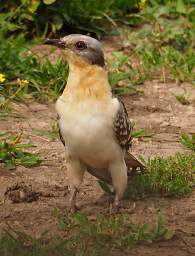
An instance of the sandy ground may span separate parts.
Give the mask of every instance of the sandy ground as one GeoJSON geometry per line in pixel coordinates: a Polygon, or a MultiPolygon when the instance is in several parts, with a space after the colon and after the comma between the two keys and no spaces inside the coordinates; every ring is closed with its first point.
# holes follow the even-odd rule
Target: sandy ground
{"type": "MultiPolygon", "coordinates": [[[[49,130],[56,117],[55,109],[53,104],[40,104],[33,101],[29,100],[27,105],[16,105],[15,109],[23,118],[10,119],[0,122],[0,130],[19,131],[23,130],[23,141],[35,144],[37,147],[33,150],[38,153],[46,160],[41,166],[31,169],[22,167],[18,167],[16,171],[7,171],[4,166],[0,164],[0,233],[7,224],[14,228],[23,230],[34,236],[38,237],[43,231],[48,230],[52,233],[57,232],[57,227],[53,215],[53,209],[57,207],[63,210],[67,207],[68,195],[66,167],[64,156],[64,148],[60,141],[57,140],[51,141],[47,138],[35,135],[32,129],[42,129],[49,130]],[[30,203],[25,202],[19,203],[14,203],[6,199],[4,194],[9,187],[22,181],[27,185],[31,185],[33,190],[38,193],[38,200],[30,203]]],[[[145,129],[151,137],[134,141],[133,146],[132,153],[137,156],[141,155],[145,157],[164,156],[172,155],[177,152],[189,152],[178,142],[182,132],[193,133],[195,124],[195,89],[189,84],[181,84],[183,85],[160,83],[156,81],[146,82],[146,83],[140,87],[142,93],[138,95],[122,97],[125,103],[130,117],[135,123],[135,129],[145,129]],[[182,94],[187,92],[190,98],[191,104],[187,106],[184,106],[176,100],[174,94],[182,94]]],[[[129,214],[129,217],[134,223],[155,222],[157,208],[161,209],[166,222],[169,226],[176,230],[175,238],[169,241],[164,241],[140,245],[133,250],[131,255],[147,256],[172,256],[178,254],[176,256],[195,255],[195,192],[188,198],[178,199],[156,198],[149,198],[142,200],[136,202],[136,207],[133,213],[129,214]]],[[[96,201],[101,197],[103,193],[96,180],[87,173],[82,187],[78,197],[78,204],[84,212],[91,216],[99,212],[104,212],[109,203],[103,201],[100,205],[96,201]]],[[[132,206],[133,201],[127,201],[126,205],[132,206]]],[[[112,255],[128,255],[128,253],[123,254],[119,253],[112,255]]]]}

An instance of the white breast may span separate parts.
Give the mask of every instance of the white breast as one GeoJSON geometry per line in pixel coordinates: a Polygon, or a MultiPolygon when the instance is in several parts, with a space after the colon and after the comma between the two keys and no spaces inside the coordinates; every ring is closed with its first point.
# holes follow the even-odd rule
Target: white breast
{"type": "Polygon", "coordinates": [[[60,119],[59,123],[61,132],[66,144],[66,148],[74,157],[78,157],[80,159],[84,162],[92,166],[97,167],[106,167],[107,163],[117,154],[120,148],[116,142],[114,133],[113,128],[113,121],[117,111],[119,107],[118,99],[112,99],[109,104],[105,104],[103,105],[96,102],[85,101],[78,104],[73,105],[66,102],[59,98],[56,104],[56,108],[60,119]]]}

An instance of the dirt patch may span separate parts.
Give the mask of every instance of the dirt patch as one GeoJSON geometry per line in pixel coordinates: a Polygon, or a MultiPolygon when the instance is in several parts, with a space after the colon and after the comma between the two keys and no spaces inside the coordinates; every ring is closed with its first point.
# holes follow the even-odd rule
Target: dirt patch
{"type": "Polygon", "coordinates": [[[11,202],[16,203],[26,202],[31,203],[29,202],[37,201],[38,200],[41,193],[33,191],[31,186],[29,185],[27,185],[23,182],[19,183],[15,184],[17,185],[13,185],[10,187],[8,187],[4,195],[5,197],[5,199],[9,199],[11,202]]]}
{"type": "MultiPolygon", "coordinates": [[[[52,230],[51,233],[58,232],[53,215],[53,209],[57,207],[63,210],[67,207],[68,199],[68,184],[66,172],[66,165],[64,157],[64,148],[60,141],[51,141],[47,138],[34,134],[32,129],[40,129],[49,130],[52,122],[56,117],[55,109],[53,104],[39,104],[29,100],[28,105],[15,105],[16,111],[24,118],[11,119],[0,122],[0,130],[23,131],[23,141],[37,145],[35,152],[39,153],[45,161],[40,167],[32,168],[18,167],[16,171],[9,171],[1,164],[0,169],[0,230],[7,224],[14,228],[23,230],[36,237],[46,230],[52,230]],[[5,201],[5,195],[9,199],[5,201]]],[[[143,91],[140,95],[122,97],[125,103],[130,117],[135,124],[135,129],[144,129],[152,136],[147,138],[134,140],[132,152],[137,156],[152,157],[157,155],[162,156],[168,156],[180,152],[190,152],[182,146],[179,141],[180,136],[182,132],[193,133],[195,124],[195,89],[189,84],[184,84],[180,85],[167,83],[160,83],[156,81],[147,82],[139,88],[143,91]],[[176,99],[174,94],[182,93],[187,91],[190,96],[191,105],[186,106],[182,105],[176,99]]],[[[189,198],[177,199],[155,198],[151,198],[136,202],[136,206],[134,212],[128,215],[128,218],[134,222],[139,223],[150,222],[154,224],[158,207],[166,218],[166,223],[177,231],[174,240],[163,242],[161,241],[153,243],[141,245],[133,250],[131,255],[170,256],[177,254],[178,256],[195,255],[195,224],[193,216],[195,209],[195,192],[189,198]]],[[[90,217],[99,212],[105,212],[109,203],[104,200],[96,205],[96,202],[103,194],[96,180],[87,173],[82,187],[78,197],[78,204],[90,217]]],[[[125,201],[126,207],[132,208],[134,201],[125,201]]],[[[113,255],[122,255],[121,252],[113,252],[113,255]]]]}

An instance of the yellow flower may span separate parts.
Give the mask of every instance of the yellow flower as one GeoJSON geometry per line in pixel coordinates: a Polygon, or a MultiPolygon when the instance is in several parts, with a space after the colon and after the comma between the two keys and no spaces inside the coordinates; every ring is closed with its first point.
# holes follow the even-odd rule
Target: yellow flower
{"type": "Polygon", "coordinates": [[[140,0],[139,6],[141,10],[142,9],[145,7],[147,0],[140,0]]]}
{"type": "Polygon", "coordinates": [[[21,80],[19,77],[17,80],[17,84],[20,86],[24,87],[24,86],[29,84],[29,81],[27,80],[21,80]]]}
{"type": "Polygon", "coordinates": [[[0,83],[3,83],[5,80],[5,75],[1,73],[0,74],[0,83]]]}

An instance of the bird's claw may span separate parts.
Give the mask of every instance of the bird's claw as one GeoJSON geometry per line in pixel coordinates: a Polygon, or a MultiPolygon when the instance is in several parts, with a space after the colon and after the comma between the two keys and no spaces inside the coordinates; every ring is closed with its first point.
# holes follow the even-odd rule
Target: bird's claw
{"type": "Polygon", "coordinates": [[[121,208],[122,208],[120,203],[118,204],[114,204],[113,207],[113,211],[112,209],[113,213],[119,214],[117,213],[120,213],[121,208]]]}
{"type": "Polygon", "coordinates": [[[124,210],[130,214],[134,213],[134,211],[136,207],[136,205],[134,201],[132,208],[130,205],[124,204],[124,203],[120,201],[119,203],[118,201],[117,205],[114,201],[114,204],[111,205],[110,212],[118,214],[119,212],[120,214],[120,211],[124,209],[124,210]]]}

